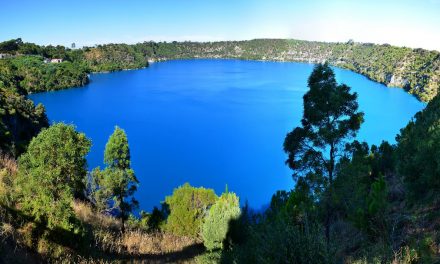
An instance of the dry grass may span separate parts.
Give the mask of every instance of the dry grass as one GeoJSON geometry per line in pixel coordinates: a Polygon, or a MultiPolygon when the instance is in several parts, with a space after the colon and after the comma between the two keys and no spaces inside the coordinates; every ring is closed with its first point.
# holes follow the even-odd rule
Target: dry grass
{"type": "Polygon", "coordinates": [[[15,229],[11,224],[7,223],[3,223],[1,227],[0,228],[0,238],[3,240],[10,238],[15,239],[17,233],[15,229]]]}
{"type": "Polygon", "coordinates": [[[120,222],[113,217],[97,213],[87,204],[83,202],[77,201],[74,204],[74,210],[78,218],[83,222],[89,224],[93,227],[94,247],[104,252],[116,255],[130,256],[137,257],[147,255],[162,255],[182,252],[189,247],[200,244],[193,238],[178,236],[160,232],[152,233],[139,229],[129,229],[123,234],[120,233],[120,222]]]}
{"type": "MultiPolygon", "coordinates": [[[[177,236],[160,232],[150,233],[142,229],[128,227],[124,234],[120,234],[120,222],[113,217],[97,213],[89,204],[79,201],[74,201],[73,207],[78,219],[90,227],[91,236],[86,248],[78,252],[73,249],[43,237],[35,237],[37,225],[32,222],[26,222],[16,223],[14,219],[10,217],[5,209],[0,206],[0,247],[7,248],[9,252],[6,257],[10,259],[16,258],[18,254],[26,254],[26,262],[32,260],[37,262],[41,259],[46,259],[50,262],[69,263],[110,263],[128,261],[134,263],[194,263],[194,257],[203,253],[203,246],[193,238],[177,236]]],[[[2,256],[0,256],[0,263],[2,263],[2,256]]]]}
{"type": "Polygon", "coordinates": [[[113,217],[95,212],[91,207],[91,206],[83,202],[79,201],[74,201],[73,208],[78,219],[85,223],[89,224],[96,228],[99,228],[113,230],[120,230],[120,222],[113,217]]]}
{"type": "Polygon", "coordinates": [[[14,182],[16,178],[18,171],[16,160],[8,156],[1,153],[0,150],[0,206],[2,205],[7,206],[11,206],[13,202],[13,196],[15,195],[14,186],[14,182]]]}
{"type": "Polygon", "coordinates": [[[18,168],[17,164],[15,159],[12,158],[7,155],[3,154],[0,153],[0,169],[6,169],[10,174],[15,175],[17,174],[18,168]]]}
{"type": "Polygon", "coordinates": [[[193,238],[184,237],[180,237],[169,234],[161,233],[146,233],[145,231],[137,230],[131,230],[122,235],[104,230],[101,230],[95,233],[95,239],[96,245],[104,251],[116,254],[138,256],[149,254],[152,255],[160,255],[184,251],[185,248],[198,244],[193,238]]]}

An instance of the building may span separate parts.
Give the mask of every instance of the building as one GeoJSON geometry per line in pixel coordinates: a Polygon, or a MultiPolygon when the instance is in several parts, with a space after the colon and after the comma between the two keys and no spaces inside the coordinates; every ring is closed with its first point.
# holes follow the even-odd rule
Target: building
{"type": "Polygon", "coordinates": [[[0,53],[0,59],[9,58],[13,56],[9,54],[6,54],[0,53]]]}
{"type": "Polygon", "coordinates": [[[64,60],[59,58],[58,58],[54,58],[49,61],[52,63],[60,63],[64,60]]]}

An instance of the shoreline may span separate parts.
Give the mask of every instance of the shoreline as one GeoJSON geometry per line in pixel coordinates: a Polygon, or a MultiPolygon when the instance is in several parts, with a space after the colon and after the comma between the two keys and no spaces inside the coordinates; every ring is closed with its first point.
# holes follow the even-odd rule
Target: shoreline
{"type": "MultiPolygon", "coordinates": [[[[157,63],[176,60],[235,60],[248,61],[265,62],[288,63],[297,63],[314,64],[326,62],[323,60],[312,59],[306,60],[297,60],[275,59],[252,59],[236,57],[220,57],[212,56],[202,57],[198,56],[196,57],[192,57],[168,58],[148,59],[148,63],[157,63]]],[[[402,89],[407,93],[415,97],[418,101],[428,103],[422,100],[421,98],[414,94],[409,92],[406,88],[400,86],[390,85],[388,83],[379,81],[374,79],[367,75],[360,72],[336,63],[328,62],[331,66],[336,67],[356,73],[361,75],[365,77],[370,80],[383,85],[389,88],[393,88],[402,89]]],[[[81,86],[74,86],[53,90],[34,92],[28,94],[35,94],[47,92],[52,92],[70,89],[80,88],[85,86],[90,83],[90,74],[105,74],[123,71],[128,71],[146,69],[150,65],[142,67],[136,68],[127,68],[109,71],[105,71],[91,72],[87,74],[88,82],[81,86]]]]}

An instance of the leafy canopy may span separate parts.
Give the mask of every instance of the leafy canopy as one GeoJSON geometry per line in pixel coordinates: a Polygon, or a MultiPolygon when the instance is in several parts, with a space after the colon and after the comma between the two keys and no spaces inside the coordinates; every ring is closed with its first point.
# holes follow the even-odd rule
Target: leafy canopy
{"type": "Polygon", "coordinates": [[[114,133],[110,137],[106,145],[104,156],[104,161],[107,165],[106,169],[102,171],[98,168],[93,171],[91,175],[95,190],[94,197],[96,203],[100,209],[112,212],[117,211],[118,216],[121,220],[122,224],[122,229],[124,232],[124,223],[128,218],[131,211],[138,207],[138,202],[133,196],[137,188],[139,182],[130,166],[130,153],[127,136],[124,130],[120,129],[119,127],[115,127],[114,133]]]}
{"type": "Polygon", "coordinates": [[[308,80],[309,91],[303,96],[304,104],[304,110],[301,127],[297,127],[287,135],[284,144],[284,149],[288,155],[287,163],[291,169],[293,169],[295,178],[303,176],[312,183],[316,191],[325,184],[327,178],[331,183],[333,176],[335,162],[347,139],[354,137],[360,126],[363,121],[363,112],[358,112],[357,93],[350,93],[350,87],[344,84],[338,85],[333,71],[328,64],[317,64],[308,80]]]}
{"type": "Polygon", "coordinates": [[[130,158],[130,153],[127,136],[124,130],[116,126],[114,132],[110,137],[106,145],[104,155],[104,162],[108,167],[113,168],[118,168],[123,170],[129,168],[131,163],[130,158]]]}
{"type": "Polygon", "coordinates": [[[68,229],[72,228],[71,221],[74,215],[71,205],[74,198],[82,195],[84,188],[84,182],[86,174],[86,156],[89,151],[91,144],[90,140],[82,133],[77,132],[73,126],[61,123],[57,123],[48,128],[43,130],[31,141],[27,150],[18,160],[19,170],[18,184],[17,184],[22,208],[40,221],[47,222],[48,228],[61,227],[68,229]]]}
{"type": "Polygon", "coordinates": [[[408,189],[411,200],[418,201],[425,199],[434,199],[439,196],[440,190],[440,103],[440,97],[436,96],[427,106],[423,111],[417,113],[414,120],[410,121],[406,127],[401,130],[400,134],[396,138],[398,143],[397,148],[398,168],[399,172],[403,177],[405,184],[408,189]]]}

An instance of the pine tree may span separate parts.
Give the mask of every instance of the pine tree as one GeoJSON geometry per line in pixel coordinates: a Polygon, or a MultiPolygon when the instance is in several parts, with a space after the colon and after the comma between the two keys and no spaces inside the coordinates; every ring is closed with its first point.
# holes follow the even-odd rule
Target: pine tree
{"type": "Polygon", "coordinates": [[[296,128],[287,135],[284,144],[284,149],[288,156],[286,163],[294,171],[293,176],[296,181],[301,176],[305,182],[309,184],[313,193],[318,196],[324,189],[327,196],[326,208],[326,217],[325,221],[327,246],[330,242],[330,231],[331,209],[329,203],[332,197],[332,191],[336,162],[341,155],[348,140],[354,137],[363,121],[363,113],[358,111],[357,94],[350,92],[350,87],[344,84],[337,84],[333,70],[326,64],[317,64],[308,80],[309,91],[303,96],[304,106],[303,117],[301,121],[302,126],[296,128]]]}
{"type": "Polygon", "coordinates": [[[98,204],[98,208],[107,208],[109,211],[116,210],[121,221],[121,231],[125,233],[125,223],[133,209],[138,208],[138,202],[133,196],[136,190],[139,182],[131,168],[130,153],[127,137],[125,131],[116,126],[114,132],[110,137],[106,145],[104,156],[104,161],[107,166],[105,170],[95,169],[92,174],[92,178],[96,181],[98,187],[94,196],[95,200],[98,204]]]}

